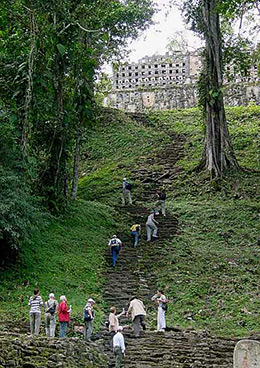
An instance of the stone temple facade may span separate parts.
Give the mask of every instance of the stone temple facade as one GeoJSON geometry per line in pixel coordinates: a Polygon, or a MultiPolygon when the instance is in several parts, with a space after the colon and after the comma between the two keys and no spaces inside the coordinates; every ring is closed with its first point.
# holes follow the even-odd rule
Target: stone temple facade
{"type": "MultiPolygon", "coordinates": [[[[191,52],[184,54],[179,51],[169,52],[164,55],[155,55],[150,57],[146,56],[136,63],[124,63],[114,68],[112,82],[112,89],[105,104],[111,107],[121,109],[125,111],[133,112],[149,110],[163,110],[177,108],[186,108],[196,106],[198,99],[197,84],[199,75],[202,67],[202,60],[199,52],[191,52]]],[[[238,75],[234,75],[234,67],[228,66],[225,76],[225,103],[228,105],[246,105],[250,103],[260,104],[260,79],[257,73],[257,66],[252,65],[249,76],[245,79],[238,75]]]]}

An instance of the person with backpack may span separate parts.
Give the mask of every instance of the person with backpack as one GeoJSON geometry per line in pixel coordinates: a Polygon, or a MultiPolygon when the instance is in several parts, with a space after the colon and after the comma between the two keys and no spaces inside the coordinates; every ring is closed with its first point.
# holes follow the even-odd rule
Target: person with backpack
{"type": "Polygon", "coordinates": [[[130,231],[131,231],[130,235],[131,234],[133,246],[134,247],[136,248],[138,246],[138,242],[141,230],[141,228],[140,224],[135,224],[131,227],[130,231]]]}
{"type": "Polygon", "coordinates": [[[158,202],[156,204],[156,215],[159,215],[160,210],[165,218],[166,214],[166,207],[165,205],[166,195],[165,191],[160,191],[162,190],[158,189],[156,190],[156,194],[158,198],[158,202]]]}
{"type": "Polygon", "coordinates": [[[95,301],[91,298],[88,299],[83,311],[83,315],[84,327],[83,332],[85,340],[89,342],[93,331],[93,326],[94,322],[95,314],[93,307],[95,303],[95,301]]]}
{"type": "Polygon", "coordinates": [[[167,300],[162,290],[158,290],[157,292],[151,299],[153,302],[154,300],[157,305],[158,310],[157,315],[157,331],[163,331],[164,333],[166,326],[166,320],[165,315],[168,308],[167,301],[167,300]]]}
{"type": "Polygon", "coordinates": [[[60,303],[58,306],[58,314],[60,326],[60,335],[59,333],[60,338],[65,338],[66,336],[67,330],[70,320],[71,306],[69,307],[68,308],[66,296],[65,295],[61,295],[63,296],[60,296],[60,303]]]}
{"type": "Polygon", "coordinates": [[[132,202],[132,199],[131,194],[132,186],[131,184],[127,182],[126,178],[123,178],[122,188],[123,188],[122,200],[122,204],[125,205],[127,196],[128,198],[129,203],[131,206],[132,202]]]}
{"type": "Polygon", "coordinates": [[[155,223],[159,224],[158,223],[155,219],[155,215],[154,210],[152,210],[149,215],[146,224],[147,235],[147,239],[148,243],[150,240],[151,242],[152,236],[156,238],[158,237],[157,234],[158,229],[156,225],[155,224],[155,223]]]}
{"type": "Polygon", "coordinates": [[[117,331],[113,338],[113,347],[115,358],[115,368],[121,368],[122,366],[122,361],[124,356],[125,358],[125,346],[123,332],[123,328],[122,326],[118,326],[117,331]]]}
{"type": "Polygon", "coordinates": [[[138,338],[140,334],[140,324],[145,331],[146,327],[145,322],[145,318],[146,314],[143,302],[136,297],[134,297],[130,299],[130,304],[127,313],[127,317],[131,317],[133,323],[134,333],[135,337],[138,338]]]}
{"type": "Polygon", "coordinates": [[[58,304],[53,293],[51,293],[50,292],[48,301],[46,301],[44,306],[45,310],[45,324],[46,336],[49,337],[53,338],[55,337],[56,321],[55,314],[57,310],[58,306],[58,304]]]}
{"type": "Polygon", "coordinates": [[[112,263],[113,267],[115,267],[117,259],[118,259],[120,251],[122,244],[121,240],[115,235],[114,234],[112,238],[109,242],[108,245],[110,248],[110,249],[112,256],[112,263]]]}
{"type": "Polygon", "coordinates": [[[29,315],[30,321],[30,330],[31,334],[35,335],[39,335],[40,326],[41,322],[41,308],[44,304],[42,299],[40,295],[38,294],[40,293],[38,288],[34,288],[34,295],[30,297],[28,304],[30,307],[29,315]]]}

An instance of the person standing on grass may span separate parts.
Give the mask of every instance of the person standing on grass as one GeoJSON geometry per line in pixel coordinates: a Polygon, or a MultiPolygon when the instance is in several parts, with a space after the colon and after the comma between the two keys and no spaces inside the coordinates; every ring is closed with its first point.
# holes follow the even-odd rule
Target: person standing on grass
{"type": "Polygon", "coordinates": [[[91,298],[90,297],[87,301],[87,303],[84,308],[83,313],[84,329],[83,331],[84,337],[86,341],[90,341],[90,337],[91,337],[93,331],[93,327],[94,319],[95,315],[93,307],[95,303],[95,301],[91,298]]]}
{"type": "Polygon", "coordinates": [[[44,304],[42,299],[40,295],[38,294],[40,293],[38,288],[34,288],[34,295],[30,297],[28,305],[30,306],[29,316],[30,320],[30,330],[31,334],[35,335],[39,335],[40,326],[41,322],[41,308],[44,304]]]}
{"type": "Polygon", "coordinates": [[[127,317],[131,317],[133,323],[134,333],[135,337],[138,338],[140,334],[140,324],[145,331],[146,327],[145,322],[145,318],[146,314],[143,302],[136,297],[132,297],[134,298],[131,298],[129,307],[127,313],[127,317]]]}
{"type": "Polygon", "coordinates": [[[165,191],[160,191],[162,190],[158,189],[156,190],[156,194],[158,198],[158,202],[156,204],[156,215],[159,215],[160,210],[165,218],[166,214],[166,209],[165,204],[166,196],[165,191]]]}
{"type": "Polygon", "coordinates": [[[156,294],[151,298],[151,300],[156,302],[158,308],[157,317],[157,331],[165,331],[166,325],[166,320],[165,315],[167,308],[167,300],[162,290],[158,290],[156,294]]]}
{"type": "Polygon", "coordinates": [[[58,308],[58,304],[53,293],[51,293],[50,292],[48,301],[45,302],[45,307],[44,305],[45,311],[45,324],[46,336],[49,337],[54,338],[55,336],[56,323],[56,319],[55,315],[58,308]]]}
{"type": "Polygon", "coordinates": [[[122,366],[122,361],[124,356],[125,358],[125,346],[123,332],[123,328],[122,326],[118,326],[117,331],[113,338],[113,349],[115,357],[115,368],[121,368],[122,366]]]}
{"type": "Polygon", "coordinates": [[[66,296],[65,295],[61,295],[63,296],[60,296],[60,303],[58,306],[58,314],[60,326],[60,335],[59,333],[60,338],[65,338],[66,336],[68,325],[70,320],[71,306],[68,308],[66,296]]]}
{"type": "Polygon", "coordinates": [[[108,245],[110,248],[110,249],[112,256],[112,263],[113,267],[115,267],[117,259],[118,259],[120,251],[122,244],[121,240],[115,235],[114,234],[112,238],[109,242],[108,245]]]}
{"type": "Polygon", "coordinates": [[[149,216],[148,217],[146,224],[147,234],[147,241],[151,241],[152,237],[152,236],[156,238],[158,237],[157,234],[158,229],[155,223],[158,224],[158,223],[155,219],[155,215],[154,211],[151,211],[149,216]]]}
{"type": "Polygon", "coordinates": [[[130,205],[132,204],[132,199],[131,194],[132,186],[131,184],[127,182],[126,178],[123,178],[122,189],[123,187],[122,200],[122,204],[125,205],[126,201],[127,197],[130,205]]]}
{"type": "Polygon", "coordinates": [[[133,246],[136,248],[138,246],[138,242],[141,231],[141,227],[140,224],[135,224],[131,227],[130,231],[132,232],[130,233],[132,237],[133,246]]]}

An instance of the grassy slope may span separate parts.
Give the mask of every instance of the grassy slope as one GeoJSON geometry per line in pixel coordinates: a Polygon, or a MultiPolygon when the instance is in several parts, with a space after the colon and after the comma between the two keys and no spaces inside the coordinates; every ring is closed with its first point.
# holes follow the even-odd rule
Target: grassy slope
{"type": "MultiPolygon", "coordinates": [[[[168,316],[171,322],[186,326],[192,325],[197,328],[203,328],[207,327],[217,334],[242,336],[255,330],[259,330],[260,326],[257,314],[259,309],[259,292],[258,279],[260,274],[259,259],[259,247],[256,243],[260,232],[260,174],[251,172],[236,174],[231,173],[220,182],[209,183],[204,176],[188,172],[197,165],[202,151],[203,129],[200,115],[197,109],[192,110],[158,113],[152,114],[151,121],[157,124],[164,124],[170,129],[179,133],[185,133],[188,139],[185,148],[185,156],[179,163],[185,170],[184,174],[180,176],[168,202],[168,208],[179,216],[180,226],[180,232],[171,245],[174,249],[173,257],[167,260],[165,269],[159,276],[161,285],[166,286],[168,294],[173,298],[173,305],[168,316]]],[[[238,159],[241,166],[250,169],[260,169],[259,142],[259,128],[260,108],[252,106],[247,108],[241,107],[227,109],[227,116],[233,145],[238,159]]]]}
{"type": "MultiPolygon", "coordinates": [[[[27,299],[36,283],[40,286],[42,294],[45,298],[51,290],[58,295],[65,293],[73,304],[73,319],[80,319],[85,296],[90,295],[97,299],[99,310],[98,317],[102,315],[102,303],[100,287],[103,281],[100,277],[103,266],[103,250],[107,239],[115,227],[125,227],[111,207],[121,201],[119,197],[122,176],[130,175],[132,167],[161,148],[169,141],[169,137],[157,127],[163,124],[169,130],[185,134],[187,138],[185,157],[178,164],[184,168],[184,172],[175,183],[174,191],[168,194],[168,208],[180,218],[180,232],[170,245],[175,249],[173,259],[169,258],[165,263],[165,268],[158,276],[161,285],[167,288],[167,294],[174,299],[168,314],[168,325],[179,323],[182,327],[193,323],[196,328],[208,327],[218,334],[235,335],[242,335],[249,331],[258,329],[258,321],[256,315],[239,311],[256,313],[258,293],[257,279],[260,271],[258,265],[258,248],[255,244],[259,229],[259,175],[251,173],[228,176],[221,184],[217,182],[211,184],[203,177],[188,172],[198,163],[201,152],[203,136],[203,128],[199,111],[194,109],[184,111],[162,112],[152,114],[149,127],[145,127],[126,118],[123,113],[106,111],[100,119],[100,125],[89,133],[85,144],[86,160],[82,168],[83,174],[80,185],[80,200],[76,207],[72,208],[70,214],[58,220],[53,219],[50,225],[36,232],[30,244],[26,245],[19,269],[6,271],[3,275],[0,288],[1,302],[1,316],[11,309],[20,319],[19,302],[19,295],[25,296],[21,307],[23,315],[27,315],[27,299]],[[195,322],[186,319],[191,315],[195,322]],[[24,286],[28,279],[30,286],[24,286]]],[[[255,107],[228,109],[228,116],[235,149],[241,165],[251,168],[259,168],[259,152],[258,139],[260,109],[255,107]]]]}
{"type": "Polygon", "coordinates": [[[101,273],[103,262],[103,250],[106,246],[106,241],[115,225],[112,209],[102,204],[91,202],[79,201],[76,206],[71,206],[69,213],[59,219],[53,219],[45,229],[40,229],[34,233],[32,240],[25,247],[18,266],[11,270],[7,270],[1,275],[2,281],[0,286],[1,304],[0,314],[2,318],[12,319],[16,318],[21,319],[21,315],[27,317],[28,311],[28,299],[34,287],[38,285],[45,300],[50,292],[54,292],[57,296],[65,294],[69,302],[74,307],[72,316],[75,322],[78,318],[81,322],[83,308],[86,296],[95,298],[100,309],[97,314],[99,318],[102,314],[102,301],[100,296],[102,283],[101,273]],[[23,295],[23,302],[19,303],[21,295],[23,295]]]}

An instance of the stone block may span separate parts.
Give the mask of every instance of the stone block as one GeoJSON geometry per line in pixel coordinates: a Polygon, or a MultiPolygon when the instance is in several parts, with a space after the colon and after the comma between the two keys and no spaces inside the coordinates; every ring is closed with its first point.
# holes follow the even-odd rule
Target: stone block
{"type": "Polygon", "coordinates": [[[252,340],[241,340],[236,344],[234,352],[234,368],[259,368],[260,366],[260,342],[252,340]]]}

